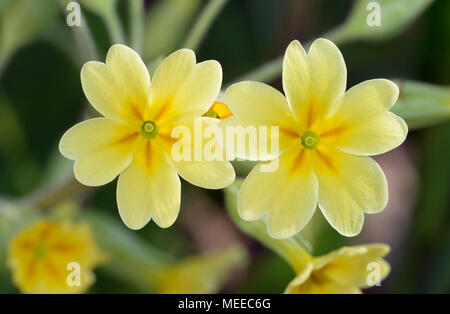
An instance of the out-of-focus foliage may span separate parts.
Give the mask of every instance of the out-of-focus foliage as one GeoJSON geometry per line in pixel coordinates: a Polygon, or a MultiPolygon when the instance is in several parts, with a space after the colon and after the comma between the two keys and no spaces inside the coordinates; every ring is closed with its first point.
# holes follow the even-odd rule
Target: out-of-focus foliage
{"type": "Polygon", "coordinates": [[[339,38],[344,41],[360,39],[369,40],[387,40],[399,34],[419,15],[435,0],[380,0],[376,1],[368,0],[357,0],[348,18],[343,25],[334,32],[335,39],[339,38]],[[378,25],[368,23],[373,15],[379,13],[380,20],[378,25]]]}
{"type": "Polygon", "coordinates": [[[400,80],[396,82],[400,89],[399,100],[392,109],[392,111],[404,118],[407,122],[409,128],[412,129],[424,127],[438,123],[450,119],[450,87],[440,87],[418,82],[400,80]]]}
{"type": "MultiPolygon", "coordinates": [[[[115,9],[117,5],[117,0],[94,0],[96,1],[88,0],[81,0],[80,2],[83,6],[84,7],[96,13],[96,14],[103,15],[111,14],[115,9]]],[[[133,1],[135,0],[131,0],[129,1],[133,1]]]]}
{"type": "MultiPolygon", "coordinates": [[[[403,93],[393,111],[405,117],[413,131],[400,151],[406,151],[419,175],[418,204],[413,208],[407,208],[402,225],[407,224],[405,233],[398,236],[401,246],[394,248],[389,258],[393,271],[378,292],[450,292],[449,220],[450,196],[449,144],[448,97],[450,54],[450,0],[379,0],[382,10],[381,27],[366,27],[367,1],[230,0],[209,30],[198,49],[198,60],[215,59],[221,62],[226,83],[281,54],[291,40],[298,39],[306,42],[325,34],[335,38],[345,58],[349,70],[348,87],[367,79],[379,77],[395,78],[403,93]],[[348,21],[335,31],[329,32],[347,17],[348,21]]],[[[67,27],[59,0],[0,0],[0,145],[0,198],[5,200],[0,205],[0,292],[17,292],[10,282],[10,274],[4,266],[5,248],[11,236],[24,226],[52,210],[48,208],[36,209],[33,196],[40,196],[48,188],[64,183],[71,172],[72,164],[63,160],[57,151],[57,144],[63,132],[86,115],[86,104],[80,84],[79,73],[82,62],[73,35],[80,30],[67,27]],[[39,39],[41,33],[54,35],[51,41],[39,39]]],[[[229,275],[238,284],[225,288],[224,292],[245,293],[281,293],[295,274],[282,259],[243,234],[236,235],[236,228],[221,230],[214,222],[214,218],[222,225],[230,224],[223,209],[222,191],[204,191],[184,183],[182,204],[186,207],[176,224],[169,229],[147,227],[139,231],[132,231],[123,226],[115,206],[115,184],[90,189],[70,196],[84,208],[72,218],[91,223],[100,247],[111,256],[109,262],[96,271],[97,281],[90,292],[155,292],[155,275],[150,270],[160,270],[183,261],[184,256],[204,255],[205,247],[212,247],[224,241],[232,234],[249,248],[251,265],[237,276],[229,275]]],[[[206,4],[203,0],[146,0],[145,59],[150,69],[154,69],[163,56],[182,46],[206,4]]],[[[320,212],[305,230],[305,235],[314,245],[314,255],[324,254],[341,246],[353,244],[354,239],[343,238],[327,226],[320,212]]],[[[85,0],[81,5],[101,60],[112,42],[106,22],[92,6],[102,2],[85,0]]],[[[107,1],[108,11],[115,10],[125,34],[130,33],[132,26],[126,11],[128,1],[117,1],[118,7],[112,7],[115,1],[107,1]]],[[[241,177],[246,176],[255,163],[238,161],[233,164],[241,177]]],[[[280,76],[281,64],[278,58],[271,70],[265,80],[272,81],[280,76]]],[[[363,237],[371,243],[379,240],[369,230],[363,237]]],[[[397,222],[383,217],[385,225],[395,229],[397,222]]],[[[281,91],[280,80],[270,83],[281,91]]],[[[397,212],[400,208],[385,210],[386,215],[397,212]]],[[[397,185],[391,184],[395,199],[397,185]]],[[[392,155],[381,156],[390,161],[392,155]]]]}
{"type": "Polygon", "coordinates": [[[199,0],[158,0],[152,7],[148,14],[147,19],[144,52],[144,59],[148,61],[160,56],[165,56],[179,47],[184,35],[186,35],[189,27],[192,23],[195,15],[203,1],[199,0]]]}
{"type": "Polygon", "coordinates": [[[3,66],[15,51],[27,43],[40,33],[40,32],[56,18],[56,13],[58,9],[58,1],[52,0],[42,0],[38,1],[30,0],[0,0],[0,74],[1,76],[3,66]]]}

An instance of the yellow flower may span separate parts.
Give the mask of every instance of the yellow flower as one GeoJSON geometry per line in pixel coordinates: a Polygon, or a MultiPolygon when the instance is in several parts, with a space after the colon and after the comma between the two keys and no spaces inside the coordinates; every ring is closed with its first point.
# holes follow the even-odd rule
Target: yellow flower
{"type": "Polygon", "coordinates": [[[221,88],[222,72],[220,64],[215,61],[207,61],[196,64],[195,54],[191,50],[183,49],[175,52],[165,59],[157,68],[151,83],[149,74],[141,58],[131,49],[122,45],[113,45],[106,56],[106,64],[98,62],[89,62],[84,65],[81,72],[81,80],[83,89],[92,106],[105,117],[88,120],[77,124],[66,132],[60,141],[60,151],[66,157],[75,161],[74,170],[75,177],[84,185],[97,186],[108,183],[120,174],[117,187],[117,201],[120,215],[125,224],[132,229],[140,229],[152,219],[161,227],[170,227],[177,218],[180,206],[181,183],[178,174],[192,184],[206,188],[217,189],[225,187],[233,182],[235,176],[231,163],[224,161],[175,161],[171,156],[171,148],[175,141],[171,136],[172,130],[179,125],[192,129],[196,118],[204,128],[216,125],[220,120],[202,116],[215,100],[221,88]]]}
{"type": "Polygon", "coordinates": [[[80,293],[85,291],[95,282],[95,276],[92,269],[105,261],[105,256],[98,248],[87,224],[58,223],[44,220],[35,223],[21,231],[10,243],[8,251],[8,265],[11,270],[14,284],[24,293],[80,293]],[[69,264],[74,262],[79,264],[79,273],[68,279],[72,271],[77,271],[69,264]],[[79,286],[76,280],[79,275],[79,286]]]}
{"type": "Polygon", "coordinates": [[[262,160],[252,171],[243,183],[238,198],[239,215],[244,219],[250,221],[266,217],[268,233],[275,238],[287,238],[299,232],[311,218],[318,204],[329,223],[342,235],[355,236],[361,231],[365,213],[378,213],[385,208],[388,198],[387,181],[379,165],[368,156],[386,152],[400,145],[406,138],[407,126],[401,118],[388,111],[397,100],[399,91],[393,82],[383,79],[376,79],[363,82],[346,91],[346,67],[341,53],[333,43],[325,39],[318,39],[312,44],[308,55],[298,41],[293,41],[286,50],[283,66],[283,85],[286,96],[270,86],[255,82],[241,82],[231,86],[226,92],[225,98],[234,115],[220,123],[223,132],[229,126],[279,126],[279,156],[270,152],[258,157],[257,152],[248,150],[237,157],[262,160]],[[278,164],[277,171],[265,172],[260,169],[269,162],[278,164]]]}
{"type": "Polygon", "coordinates": [[[189,257],[184,259],[180,262],[170,266],[162,270],[156,284],[158,293],[167,294],[175,294],[179,293],[184,294],[200,294],[217,293],[222,286],[227,280],[228,275],[237,267],[245,265],[247,256],[245,249],[240,245],[234,245],[224,249],[199,255],[189,257]]]}
{"type": "Polygon", "coordinates": [[[372,244],[348,247],[344,247],[323,256],[313,257],[303,252],[301,258],[296,260],[292,260],[291,264],[293,265],[297,275],[289,284],[284,293],[293,294],[310,294],[361,293],[361,289],[367,288],[374,285],[379,285],[382,280],[386,278],[390,271],[390,266],[383,258],[390,250],[389,246],[382,244],[372,244]]]}

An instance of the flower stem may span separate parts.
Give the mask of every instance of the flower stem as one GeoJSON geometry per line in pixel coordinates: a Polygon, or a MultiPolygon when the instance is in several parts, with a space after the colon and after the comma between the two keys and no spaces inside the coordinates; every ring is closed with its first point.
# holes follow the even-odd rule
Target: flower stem
{"type": "Polygon", "coordinates": [[[89,188],[79,183],[72,175],[64,181],[56,184],[45,187],[37,190],[27,197],[20,202],[30,203],[39,208],[43,210],[48,210],[66,199],[71,198],[77,196],[83,192],[87,192],[89,188]]]}
{"type": "Polygon", "coordinates": [[[111,41],[115,44],[125,44],[125,38],[121,22],[119,17],[116,11],[114,10],[113,10],[103,15],[103,19],[107,27],[110,37],[111,41]]]}
{"type": "Polygon", "coordinates": [[[203,40],[205,35],[209,29],[212,23],[217,16],[228,1],[229,0],[210,0],[207,4],[188,36],[183,45],[183,47],[191,49],[196,50],[203,40]]]}
{"type": "MultiPolygon", "coordinates": [[[[73,31],[74,37],[80,56],[82,63],[84,63],[90,60],[98,60],[98,55],[97,48],[93,39],[91,32],[84,15],[80,11],[80,15],[81,21],[80,26],[73,26],[71,27],[73,31]]],[[[65,15],[66,13],[66,6],[69,1],[65,0],[61,0],[61,7],[65,15]]]]}
{"type": "Polygon", "coordinates": [[[128,0],[129,7],[130,21],[130,30],[131,46],[138,54],[142,54],[144,35],[145,11],[144,3],[143,0],[128,0]]]}

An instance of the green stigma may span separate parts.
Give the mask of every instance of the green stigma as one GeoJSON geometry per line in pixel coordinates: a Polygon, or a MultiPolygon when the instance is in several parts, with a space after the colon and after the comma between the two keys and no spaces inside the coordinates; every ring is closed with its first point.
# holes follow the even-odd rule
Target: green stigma
{"type": "Polygon", "coordinates": [[[146,121],[142,124],[141,131],[141,135],[146,139],[151,139],[155,138],[158,132],[158,129],[156,125],[153,121],[146,121]]]}
{"type": "Polygon", "coordinates": [[[304,147],[308,149],[312,149],[316,147],[320,141],[319,138],[314,132],[310,131],[306,131],[301,137],[301,142],[304,147]]]}
{"type": "Polygon", "coordinates": [[[38,258],[43,258],[49,253],[49,249],[44,245],[38,245],[34,250],[35,256],[38,258]]]}
{"type": "Polygon", "coordinates": [[[219,119],[220,117],[217,112],[211,109],[207,111],[203,116],[213,118],[219,119]]]}

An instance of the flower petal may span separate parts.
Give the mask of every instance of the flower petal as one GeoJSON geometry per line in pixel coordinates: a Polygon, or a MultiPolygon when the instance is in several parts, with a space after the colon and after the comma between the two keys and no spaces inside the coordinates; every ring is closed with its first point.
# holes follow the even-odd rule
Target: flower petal
{"type": "Polygon", "coordinates": [[[185,118],[176,122],[172,126],[161,129],[161,133],[167,133],[166,137],[165,149],[170,163],[176,170],[180,176],[190,183],[204,188],[215,189],[221,189],[231,184],[235,178],[234,168],[226,159],[225,153],[215,138],[216,125],[221,121],[219,119],[204,117],[198,117],[194,118],[185,118]],[[180,134],[174,131],[180,127],[180,134]],[[178,138],[173,139],[172,134],[178,138]],[[184,155],[185,150],[190,150],[184,155]],[[178,148],[178,144],[183,145],[178,148]]]}
{"type": "Polygon", "coordinates": [[[137,53],[130,48],[120,44],[111,46],[108,52],[106,59],[106,64],[92,61],[86,63],[81,70],[81,80],[82,86],[87,98],[94,108],[106,117],[113,117],[125,119],[136,118],[141,119],[148,107],[148,93],[150,82],[150,77],[145,65],[137,53]]]}
{"type": "Polygon", "coordinates": [[[284,292],[284,294],[295,294],[299,293],[299,287],[305,283],[309,278],[313,270],[313,264],[314,263],[310,262],[309,263],[308,262],[290,283],[289,283],[284,292]]]}
{"type": "Polygon", "coordinates": [[[309,63],[309,70],[310,74],[312,91],[311,100],[313,104],[321,106],[328,106],[329,109],[338,98],[344,94],[346,87],[347,71],[344,59],[340,51],[336,45],[329,40],[320,38],[314,41],[308,53],[309,63]]]}
{"type": "Polygon", "coordinates": [[[391,268],[385,260],[381,259],[390,251],[389,246],[382,244],[373,244],[369,245],[364,245],[349,247],[344,247],[321,258],[326,260],[329,255],[331,257],[329,261],[320,271],[322,276],[328,279],[343,285],[354,286],[361,288],[365,288],[369,286],[368,281],[371,272],[375,270],[379,271],[380,281],[387,277],[391,268]]]}
{"type": "Polygon", "coordinates": [[[225,95],[226,102],[234,115],[243,118],[257,125],[276,125],[288,129],[295,129],[296,123],[289,109],[289,106],[283,94],[274,88],[266,84],[257,82],[246,81],[234,84],[227,89],[225,95]]]}
{"type": "Polygon", "coordinates": [[[74,173],[77,180],[86,185],[91,186],[96,186],[105,184],[111,181],[119,174],[127,168],[131,162],[138,138],[138,135],[125,124],[119,120],[107,118],[97,118],[85,121],[78,124],[69,129],[62,137],[59,145],[59,149],[64,156],[70,159],[76,160],[74,167],[74,173]]]}
{"type": "Polygon", "coordinates": [[[343,285],[338,282],[330,281],[325,282],[321,283],[318,283],[312,280],[308,280],[303,284],[297,287],[296,293],[301,294],[362,294],[361,290],[355,286],[343,285]]]}
{"type": "Polygon", "coordinates": [[[235,176],[234,168],[232,166],[228,161],[203,161],[199,162],[193,161],[181,161],[179,162],[171,162],[171,163],[181,177],[190,183],[197,186],[208,189],[221,189],[226,187],[233,183],[235,176]]]}
{"type": "Polygon", "coordinates": [[[319,181],[319,206],[327,220],[338,232],[345,236],[355,236],[361,231],[364,219],[363,211],[367,213],[376,213],[381,211],[385,208],[388,198],[387,182],[383,172],[376,162],[368,157],[362,157],[349,155],[338,151],[331,151],[325,152],[318,149],[314,156],[314,169],[319,181]]]}
{"type": "Polygon", "coordinates": [[[175,221],[178,215],[180,206],[181,184],[178,176],[176,172],[166,161],[162,150],[158,148],[155,143],[147,140],[136,154],[132,164],[119,176],[117,188],[117,201],[120,215],[125,224],[131,229],[140,229],[146,225],[152,217],[158,226],[165,228],[171,226],[175,221]]]}
{"type": "Polygon", "coordinates": [[[362,155],[373,155],[386,152],[398,146],[405,140],[408,130],[407,126],[403,119],[392,113],[387,111],[397,100],[399,91],[397,86],[392,81],[381,79],[377,79],[364,82],[353,87],[348,91],[344,95],[335,114],[330,118],[335,121],[336,128],[340,130],[330,140],[343,151],[351,154],[362,155]]]}
{"type": "Polygon", "coordinates": [[[309,153],[305,150],[300,148],[295,148],[283,154],[279,159],[268,162],[262,162],[258,163],[245,180],[242,185],[238,197],[238,208],[240,216],[245,220],[251,221],[260,219],[267,213],[267,226],[269,235],[274,238],[287,238],[296,234],[304,227],[311,218],[317,205],[317,201],[318,187],[317,180],[312,170],[309,153]],[[272,167],[277,165],[279,162],[277,170],[271,172],[263,167],[272,167]]]}
{"type": "Polygon", "coordinates": [[[332,108],[335,101],[345,92],[347,71],[343,57],[340,51],[331,41],[324,39],[318,39],[312,44],[307,56],[299,41],[295,41],[291,43],[286,52],[283,64],[283,86],[292,111],[305,129],[313,128],[313,124],[320,122],[332,108]]]}
{"type": "Polygon", "coordinates": [[[234,116],[226,119],[219,124],[224,140],[222,143],[226,151],[237,157],[252,160],[270,160],[278,157],[280,152],[288,148],[292,144],[292,140],[297,139],[296,129],[297,123],[290,112],[289,107],[285,98],[279,91],[263,83],[251,82],[240,82],[229,87],[226,92],[225,98],[232,111],[234,116]]]}
{"type": "Polygon", "coordinates": [[[155,72],[150,88],[150,93],[153,115],[150,120],[158,121],[158,124],[163,124],[168,121],[178,119],[187,116],[193,117],[202,115],[209,109],[216,99],[220,91],[222,80],[222,70],[220,64],[216,61],[210,60],[196,64],[195,53],[188,49],[182,49],[173,53],[164,60],[158,67],[155,72]]]}
{"type": "Polygon", "coordinates": [[[311,82],[310,84],[309,61],[306,52],[299,41],[295,40],[290,43],[290,44],[286,50],[283,62],[283,69],[282,74],[283,88],[291,109],[294,114],[296,115],[303,125],[307,124],[306,116],[307,118],[306,112],[308,112],[309,108],[307,108],[310,101],[310,90],[311,82]]]}

